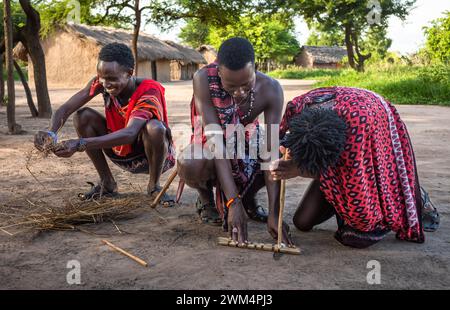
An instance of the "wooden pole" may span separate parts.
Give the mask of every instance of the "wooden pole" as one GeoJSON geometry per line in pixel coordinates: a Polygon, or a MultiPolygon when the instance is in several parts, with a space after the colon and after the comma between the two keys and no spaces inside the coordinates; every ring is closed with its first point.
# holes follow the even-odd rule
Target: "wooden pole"
{"type": "Polygon", "coordinates": [[[151,205],[152,208],[154,208],[158,205],[161,198],[165,193],[168,189],[173,181],[177,175],[177,170],[175,167],[174,170],[159,193],[154,200],[151,205]]]}
{"type": "Polygon", "coordinates": [[[124,255],[128,257],[145,267],[148,267],[148,265],[146,262],[139,258],[118,247],[106,240],[102,240],[102,242],[110,247],[115,250],[124,255]]]}
{"type": "MultiPolygon", "coordinates": [[[[276,248],[277,252],[280,252],[282,240],[283,230],[283,217],[285,202],[285,190],[286,182],[283,178],[281,181],[280,190],[280,204],[279,208],[278,227],[278,235],[276,248]]],[[[286,150],[284,155],[283,156],[283,160],[287,160],[287,150],[286,150]]]]}

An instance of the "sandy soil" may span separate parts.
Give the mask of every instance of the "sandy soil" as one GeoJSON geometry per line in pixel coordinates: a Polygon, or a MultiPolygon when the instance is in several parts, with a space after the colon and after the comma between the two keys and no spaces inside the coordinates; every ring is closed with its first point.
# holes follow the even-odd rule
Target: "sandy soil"
{"type": "MultiPolygon", "coordinates": [[[[448,217],[450,209],[450,147],[450,108],[432,106],[397,106],[409,128],[415,148],[421,183],[427,188],[441,215],[441,227],[436,233],[426,233],[426,243],[421,245],[396,240],[393,233],[380,243],[366,250],[357,250],[344,247],[332,238],[337,225],[333,219],[306,233],[299,232],[293,226],[291,220],[297,204],[308,183],[307,179],[288,180],[285,218],[290,224],[294,239],[304,252],[299,256],[285,256],[275,262],[271,253],[241,250],[216,246],[216,237],[224,235],[220,228],[199,224],[192,204],[196,197],[195,192],[186,187],[181,205],[171,209],[164,208],[139,212],[137,217],[116,222],[118,226],[129,234],[120,234],[111,223],[83,226],[99,235],[91,235],[81,232],[57,232],[27,233],[10,237],[0,231],[0,289],[216,289],[379,289],[417,289],[450,288],[450,227],[448,217]],[[112,251],[101,243],[103,237],[149,262],[149,268],[144,268],[125,257],[112,251]],[[81,285],[70,285],[66,282],[67,262],[75,259],[81,263],[81,285]],[[369,285],[366,280],[369,260],[378,260],[381,265],[381,285],[369,285]]],[[[38,177],[40,185],[25,168],[27,151],[32,150],[32,138],[35,131],[47,126],[48,120],[30,118],[23,92],[17,85],[17,120],[27,132],[19,136],[6,135],[6,108],[0,107],[0,203],[26,205],[25,198],[35,201],[39,199],[56,206],[66,199],[86,190],[86,181],[97,181],[97,175],[85,154],[77,154],[69,159],[50,157],[45,160],[33,160],[29,169],[38,177]]],[[[170,120],[176,137],[180,138],[187,129],[180,124],[188,125],[191,82],[166,83],[170,120]]],[[[147,179],[145,175],[133,176],[113,166],[113,171],[122,193],[140,193],[144,198],[147,179]]],[[[290,99],[312,87],[310,81],[282,81],[286,99],[290,99]]],[[[249,222],[249,240],[268,243],[272,242],[264,224],[249,222]]],[[[55,109],[74,93],[73,89],[51,90],[51,100],[55,109]]],[[[71,118],[61,132],[66,137],[76,137],[71,118]]],[[[89,105],[101,110],[101,102],[99,97],[89,105]]],[[[258,195],[264,205],[266,198],[264,191],[258,195]]],[[[175,193],[178,180],[172,186],[170,192],[175,193]]]]}

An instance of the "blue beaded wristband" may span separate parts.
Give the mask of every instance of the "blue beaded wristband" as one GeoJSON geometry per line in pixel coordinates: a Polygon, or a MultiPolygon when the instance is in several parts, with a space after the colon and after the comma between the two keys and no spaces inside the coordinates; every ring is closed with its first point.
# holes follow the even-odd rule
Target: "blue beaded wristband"
{"type": "Polygon", "coordinates": [[[77,146],[77,150],[78,152],[82,152],[86,151],[87,145],[86,141],[82,138],[79,138],[78,144],[77,146]]]}
{"type": "Polygon", "coordinates": [[[58,138],[56,134],[57,133],[55,133],[52,131],[46,131],[46,132],[52,139],[54,144],[56,144],[58,140],[58,138]]]}

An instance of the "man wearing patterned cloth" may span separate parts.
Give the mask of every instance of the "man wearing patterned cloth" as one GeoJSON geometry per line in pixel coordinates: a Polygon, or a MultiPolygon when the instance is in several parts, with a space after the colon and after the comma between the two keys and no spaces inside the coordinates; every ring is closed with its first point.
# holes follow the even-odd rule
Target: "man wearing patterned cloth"
{"type": "MultiPolygon", "coordinates": [[[[191,104],[191,121],[193,129],[191,143],[182,153],[178,159],[178,172],[182,180],[189,186],[196,189],[200,195],[196,205],[202,221],[217,224],[223,221],[224,227],[236,242],[243,243],[247,242],[247,215],[256,220],[267,221],[268,232],[276,239],[278,228],[278,218],[280,183],[272,180],[268,171],[261,171],[259,159],[248,156],[249,150],[258,148],[251,145],[251,135],[259,133],[258,116],[263,115],[267,130],[267,136],[271,138],[270,125],[279,125],[283,106],[283,93],[279,82],[255,70],[255,55],[251,43],[245,39],[236,37],[224,41],[219,49],[217,61],[203,68],[196,73],[193,80],[194,94],[191,104]],[[235,153],[229,158],[205,156],[208,151],[206,136],[210,134],[206,127],[215,126],[221,136],[218,148],[223,149],[234,136],[228,136],[227,128],[245,126],[246,131],[245,140],[245,157],[240,159],[235,153]],[[267,216],[256,203],[255,195],[263,186],[267,187],[269,216],[267,216]],[[216,200],[214,202],[213,187],[216,186],[216,200]]],[[[283,244],[292,244],[288,231],[288,226],[283,224],[283,244]]],[[[236,142],[231,142],[231,149],[236,149],[236,142]]]]}
{"type": "MultiPolygon", "coordinates": [[[[125,44],[111,43],[103,47],[99,54],[97,69],[97,76],[90,81],[85,87],[73,96],[57,110],[53,118],[50,130],[38,132],[35,137],[35,146],[42,151],[48,143],[59,146],[52,151],[59,157],[69,157],[78,151],[85,151],[93,163],[100,177],[99,185],[93,185],[90,191],[79,196],[84,199],[94,199],[100,196],[113,196],[117,194],[117,185],[106,160],[105,155],[109,157],[111,161],[123,169],[133,173],[149,173],[148,193],[153,197],[160,192],[159,180],[162,173],[174,166],[175,155],[167,117],[167,112],[164,94],[164,88],[158,82],[148,79],[139,79],[133,76],[135,62],[131,50],[125,44]],[[63,141],[57,144],[57,138],[56,134],[72,113],[75,113],[73,122],[79,138],[63,141]],[[103,95],[105,107],[105,117],[93,109],[83,106],[99,94],[103,95]]],[[[172,204],[173,200],[169,196],[163,195],[162,202],[172,204]]]]}
{"type": "Polygon", "coordinates": [[[275,160],[272,170],[272,176],[276,179],[287,179],[299,176],[313,179],[303,196],[293,218],[294,225],[301,231],[310,231],[313,227],[336,215],[338,227],[334,237],[342,244],[357,248],[366,248],[383,239],[389,231],[395,231],[398,239],[421,243],[425,240],[423,231],[435,231],[439,224],[439,215],[424,190],[420,188],[414,153],[407,129],[394,105],[376,93],[367,90],[345,87],[317,88],[288,102],[280,127],[282,142],[281,153],[287,152],[286,160],[275,160]]]}

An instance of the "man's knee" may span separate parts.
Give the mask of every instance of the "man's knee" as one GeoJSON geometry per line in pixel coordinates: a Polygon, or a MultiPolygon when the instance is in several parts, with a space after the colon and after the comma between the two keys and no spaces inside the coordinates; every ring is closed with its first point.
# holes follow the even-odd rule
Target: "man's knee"
{"type": "Polygon", "coordinates": [[[298,229],[303,232],[308,232],[312,230],[313,226],[313,225],[306,220],[304,219],[302,219],[301,215],[295,214],[293,220],[294,226],[298,229]]]}
{"type": "Polygon", "coordinates": [[[163,123],[157,120],[149,120],[151,121],[147,122],[144,128],[143,133],[144,131],[144,136],[149,139],[153,142],[157,142],[158,141],[163,143],[167,136],[167,130],[163,123]]]}
{"type": "Polygon", "coordinates": [[[195,154],[197,148],[194,145],[190,144],[183,150],[181,152],[177,158],[177,162],[178,172],[181,178],[182,178],[186,181],[193,180],[204,181],[214,179],[214,172],[213,165],[212,161],[201,157],[196,157],[195,154]]]}
{"type": "Polygon", "coordinates": [[[93,118],[96,114],[94,110],[91,108],[87,107],[83,107],[76,111],[76,112],[73,118],[73,123],[75,128],[84,128],[88,126],[91,122],[93,118]]]}

